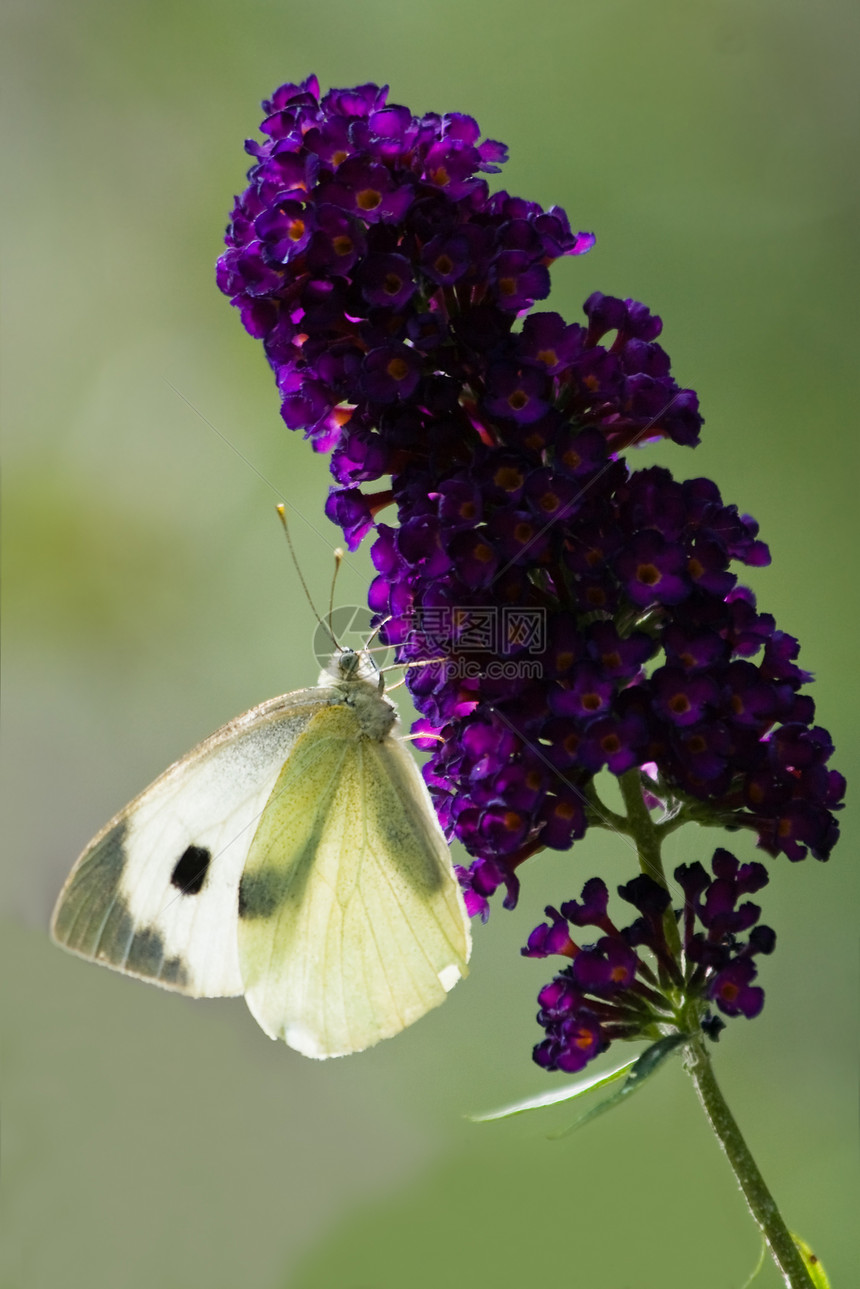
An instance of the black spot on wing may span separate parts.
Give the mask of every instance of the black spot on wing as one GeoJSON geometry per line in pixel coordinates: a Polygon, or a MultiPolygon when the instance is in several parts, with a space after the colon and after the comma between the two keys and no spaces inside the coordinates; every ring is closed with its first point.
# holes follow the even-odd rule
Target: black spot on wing
{"type": "Polygon", "coordinates": [[[87,957],[148,979],[158,980],[182,990],[189,982],[187,966],[178,956],[165,960],[163,936],[153,927],[134,923],[126,897],[119,892],[127,861],[125,846],[127,827],[124,820],[111,829],[83,858],[75,872],[56,915],[53,933],[58,942],[87,957]]]}
{"type": "Polygon", "coordinates": [[[146,977],[159,978],[164,960],[164,944],[162,936],[151,927],[144,927],[136,930],[130,942],[125,964],[127,970],[146,977]]]}
{"type": "Polygon", "coordinates": [[[178,956],[165,960],[163,936],[152,926],[135,926],[125,900],[119,897],[114,902],[103,923],[93,956],[123,970],[147,979],[158,980],[181,989],[188,984],[187,966],[178,956]]]}
{"type": "Polygon", "coordinates": [[[187,967],[181,958],[175,956],[169,959],[164,958],[164,942],[161,934],[152,927],[137,927],[130,941],[124,969],[143,978],[155,980],[181,988],[185,987],[189,982],[187,967]]]}
{"type": "Polygon", "coordinates": [[[186,966],[180,957],[174,957],[164,961],[158,977],[161,981],[181,987],[188,985],[188,975],[186,966]]]}
{"type": "Polygon", "coordinates": [[[205,884],[212,856],[207,848],[194,845],[189,845],[174,866],[170,880],[172,885],[186,895],[197,895],[205,884]]]}
{"type": "Polygon", "coordinates": [[[284,900],[286,884],[284,871],[272,868],[266,868],[257,871],[243,874],[239,887],[238,913],[241,919],[252,919],[270,917],[284,900]]]}
{"type": "Polygon", "coordinates": [[[308,834],[294,852],[288,855],[282,853],[278,861],[243,873],[239,886],[238,899],[238,916],[245,920],[271,917],[279,907],[289,902],[296,904],[301,903],[319,845],[327,809],[332,794],[330,790],[319,802],[308,834]]]}

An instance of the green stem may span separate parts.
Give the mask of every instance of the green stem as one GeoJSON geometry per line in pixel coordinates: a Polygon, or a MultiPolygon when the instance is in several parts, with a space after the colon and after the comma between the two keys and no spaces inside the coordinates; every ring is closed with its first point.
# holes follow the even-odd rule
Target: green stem
{"type": "Polygon", "coordinates": [[[751,1213],[764,1235],[774,1260],[782,1275],[785,1285],[792,1289],[815,1289],[801,1255],[751,1154],[736,1122],[724,1099],[716,1080],[708,1053],[701,1035],[697,1033],[686,1046],[686,1065],[708,1119],[731,1165],[751,1213]]]}
{"type": "MultiPolygon", "coordinates": [[[[635,767],[619,777],[619,783],[627,813],[628,831],[636,842],[641,871],[668,890],[668,885],[663,868],[661,852],[662,837],[644,801],[639,770],[635,767]]],[[[664,918],[664,926],[667,942],[676,960],[680,960],[681,947],[678,927],[670,906],[664,918]]]]}
{"type": "Polygon", "coordinates": [[[662,865],[660,838],[642,794],[640,774],[638,768],[634,768],[620,776],[619,783],[627,814],[627,819],[630,832],[637,842],[641,870],[665,887],[666,883],[662,865]]]}
{"type": "Polygon", "coordinates": [[[615,812],[601,800],[593,781],[585,788],[585,797],[591,815],[596,825],[627,835],[630,832],[627,818],[615,812]]]}
{"type": "MultiPolygon", "coordinates": [[[[688,1005],[689,1016],[684,1017],[684,1027],[691,1035],[686,1047],[686,1066],[710,1123],[731,1165],[754,1219],[762,1231],[786,1285],[791,1289],[815,1289],[798,1250],[784,1222],[718,1086],[700,1028],[699,1007],[688,1005]]],[[[668,888],[662,863],[661,843],[668,830],[655,824],[645,803],[638,768],[621,775],[619,781],[627,815],[627,831],[636,843],[641,871],[668,888]]],[[[682,956],[679,927],[670,907],[664,920],[665,933],[669,947],[680,965],[682,956]]]]}

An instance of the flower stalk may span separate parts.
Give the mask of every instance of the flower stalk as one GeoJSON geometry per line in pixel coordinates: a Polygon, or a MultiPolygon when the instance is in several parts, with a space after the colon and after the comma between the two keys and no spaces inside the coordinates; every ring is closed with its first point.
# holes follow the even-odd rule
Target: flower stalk
{"type": "Polygon", "coordinates": [[[696,1034],[687,1045],[685,1051],[685,1066],[692,1079],[701,1103],[716,1136],[727,1157],[752,1215],[761,1230],[786,1286],[790,1289],[814,1289],[813,1282],[805,1266],[799,1250],[728,1106],[719,1087],[707,1049],[701,1035],[696,1034]]]}
{"type": "MultiPolygon", "coordinates": [[[[639,769],[633,769],[620,776],[619,784],[627,812],[628,832],[636,844],[641,872],[652,878],[668,890],[668,886],[663,868],[661,850],[662,839],[643,798],[639,769]]],[[[670,907],[664,916],[664,924],[668,943],[676,956],[680,950],[680,941],[675,920],[670,907]]]]}
{"type": "MultiPolygon", "coordinates": [[[[684,1047],[685,1065],[710,1124],[729,1162],[752,1215],[762,1232],[773,1258],[789,1289],[815,1289],[802,1258],[718,1084],[710,1057],[701,1032],[701,1006],[694,998],[681,1010],[681,1025],[692,1035],[684,1047]]],[[[661,854],[661,837],[643,798],[639,771],[631,770],[620,777],[620,786],[627,813],[627,833],[635,840],[641,872],[666,886],[661,854]]],[[[663,917],[668,939],[676,952],[681,952],[678,927],[670,908],[663,917]]]]}

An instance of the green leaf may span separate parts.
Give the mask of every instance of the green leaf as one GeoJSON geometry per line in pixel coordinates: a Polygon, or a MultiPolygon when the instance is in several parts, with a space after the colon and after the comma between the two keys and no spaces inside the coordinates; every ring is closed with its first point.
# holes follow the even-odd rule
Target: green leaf
{"type": "Polygon", "coordinates": [[[646,1049],[633,1063],[623,1084],[618,1090],[576,1120],[566,1128],[549,1136],[554,1141],[568,1135],[599,1115],[621,1103],[640,1088],[643,1084],[689,1036],[685,1034],[673,1034],[659,1040],[646,1049]]]}
{"type": "Polygon", "coordinates": [[[465,1116],[474,1122],[487,1122],[507,1118],[526,1111],[562,1102],[582,1095],[597,1088],[609,1085],[630,1072],[637,1063],[634,1059],[608,1072],[599,1074],[570,1085],[514,1103],[498,1110],[465,1116]]]}
{"type": "Polygon", "coordinates": [[[599,1088],[609,1086],[624,1078],[622,1087],[560,1132],[551,1134],[550,1139],[562,1137],[626,1098],[633,1092],[689,1037],[685,1034],[674,1034],[656,1041],[636,1058],[611,1070],[537,1096],[519,1101],[497,1110],[466,1115],[472,1122],[488,1122],[510,1117],[528,1111],[574,1099],[599,1088]]]}
{"type": "Polygon", "coordinates": [[[821,1262],[807,1243],[795,1233],[791,1232],[792,1238],[800,1253],[811,1280],[816,1289],[830,1289],[830,1282],[821,1262]]]}

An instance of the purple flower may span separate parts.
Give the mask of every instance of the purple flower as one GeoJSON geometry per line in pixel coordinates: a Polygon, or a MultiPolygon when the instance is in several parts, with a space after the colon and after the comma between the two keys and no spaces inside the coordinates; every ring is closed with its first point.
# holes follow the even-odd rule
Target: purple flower
{"type": "Polygon", "coordinates": [[[314,231],[314,219],[307,213],[303,201],[286,197],[277,205],[262,212],[254,222],[254,228],[260,240],[264,260],[273,267],[288,263],[290,259],[305,253],[314,231]]]}
{"type": "Polygon", "coordinates": [[[563,687],[554,689],[550,696],[550,707],[557,715],[569,717],[587,723],[610,710],[614,687],[612,679],[604,676],[597,666],[588,661],[576,665],[563,687]]]}
{"type": "Polygon", "coordinates": [[[689,675],[681,670],[666,666],[653,673],[651,680],[654,692],[654,708],[671,724],[683,727],[698,723],[717,707],[720,699],[720,688],[711,676],[705,674],[689,675]]]}
{"type": "Polygon", "coordinates": [[[560,954],[572,958],[577,951],[570,937],[567,919],[551,906],[546,906],[546,915],[552,919],[549,925],[541,924],[530,935],[527,946],[522,950],[523,956],[543,958],[553,954],[560,954]]]}
{"type": "Polygon", "coordinates": [[[485,923],[489,915],[488,897],[493,894],[498,887],[504,885],[508,891],[504,904],[509,908],[515,906],[518,894],[518,883],[516,877],[504,866],[491,860],[485,860],[473,865],[467,870],[459,866],[455,869],[462,885],[467,911],[470,916],[480,915],[485,923]]]}
{"type": "Polygon", "coordinates": [[[484,407],[491,417],[508,418],[522,424],[529,424],[537,420],[547,412],[549,405],[547,397],[548,391],[548,380],[537,368],[527,367],[518,368],[512,365],[500,365],[488,371],[484,407]]]}
{"type": "Polygon", "coordinates": [[[616,563],[617,572],[627,594],[634,604],[644,607],[654,604],[667,605],[678,604],[690,594],[690,590],[683,550],[676,545],[668,543],[656,530],[646,529],[635,534],[627,548],[621,554],[616,563]]]}
{"type": "Polygon", "coordinates": [[[407,399],[416,391],[421,375],[421,362],[414,349],[399,343],[389,343],[371,350],[364,359],[362,387],[368,398],[382,404],[407,399]]]}
{"type": "Polygon", "coordinates": [[[610,715],[591,722],[579,745],[578,760],[583,767],[595,773],[605,765],[614,775],[621,775],[638,763],[642,758],[647,741],[648,730],[645,720],[635,711],[625,716],[610,715]]]}
{"type": "Polygon", "coordinates": [[[352,488],[331,493],[326,506],[326,516],[343,529],[349,549],[355,549],[373,524],[374,509],[373,500],[356,488],[352,488]]]}
{"type": "Polygon", "coordinates": [[[417,286],[412,276],[412,266],[406,257],[396,254],[379,254],[370,257],[364,262],[358,279],[364,299],[369,305],[398,310],[404,307],[415,293],[417,286]]]}
{"type": "Polygon", "coordinates": [[[764,1004],[764,991],[759,987],[750,985],[750,981],[756,976],[756,968],[749,957],[733,961],[716,973],[708,988],[708,997],[713,1000],[724,1014],[731,1016],[743,1015],[747,1018],[752,1018],[759,1014],[764,1004]]]}
{"type": "Polygon", "coordinates": [[[561,913],[573,926],[580,927],[593,925],[601,928],[609,933],[614,933],[615,929],[609,921],[607,914],[609,893],[605,884],[599,877],[587,880],[583,888],[581,901],[572,900],[562,904],[561,913]]]}
{"type": "Polygon", "coordinates": [[[605,936],[594,945],[584,947],[575,955],[571,971],[572,976],[580,990],[610,998],[615,994],[630,988],[634,982],[638,965],[636,953],[618,937],[605,936]]]}
{"type": "Polygon", "coordinates": [[[630,926],[618,930],[607,916],[608,892],[601,879],[589,879],[580,900],[545,909],[550,921],[535,928],[522,952],[527,957],[563,956],[569,962],[539,994],[538,1021],[547,1035],[534,1049],[534,1060],[546,1069],[579,1071],[615,1039],[651,1039],[672,1029],[683,1034],[693,1003],[705,1034],[716,1039],[722,1026],[710,1011],[712,1004],[726,1016],[756,1017],[764,1005],[764,990],[751,982],[756,978],[755,955],[772,953],[776,939],[769,927],[756,925],[761,909],[741,897],[766,885],[768,878],[761,863],[742,864],[725,849],[717,849],[712,860],[712,878],[699,862],[676,869],[674,878],[684,893],[684,907],[674,911],[681,935],[681,957],[676,961],[667,939],[665,918],[671,901],[667,890],[645,874],[618,888],[619,894],[641,914],[630,926]],[[605,932],[594,944],[581,944],[578,927],[598,926],[605,932]]]}

